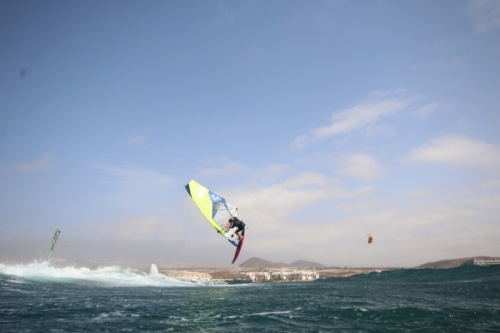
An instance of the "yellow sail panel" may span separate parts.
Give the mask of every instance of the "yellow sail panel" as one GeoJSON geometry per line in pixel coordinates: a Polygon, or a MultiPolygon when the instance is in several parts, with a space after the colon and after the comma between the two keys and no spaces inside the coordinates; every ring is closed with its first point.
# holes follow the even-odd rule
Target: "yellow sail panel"
{"type": "Polygon", "coordinates": [[[203,214],[213,227],[217,229],[217,231],[224,235],[225,233],[224,229],[214,219],[216,211],[214,211],[214,203],[210,194],[210,191],[205,187],[193,180],[192,180],[186,185],[186,189],[195,203],[203,214]]]}

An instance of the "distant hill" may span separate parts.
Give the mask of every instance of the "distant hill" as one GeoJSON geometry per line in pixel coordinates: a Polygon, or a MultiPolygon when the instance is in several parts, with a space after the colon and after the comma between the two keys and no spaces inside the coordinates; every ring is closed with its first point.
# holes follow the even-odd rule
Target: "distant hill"
{"type": "Polygon", "coordinates": [[[444,260],[433,262],[431,262],[415,267],[417,269],[431,268],[438,269],[443,269],[454,268],[466,265],[471,265],[474,263],[474,259],[483,260],[494,259],[498,257],[495,257],[478,256],[476,257],[460,258],[454,259],[444,260]]]}
{"type": "Polygon", "coordinates": [[[283,263],[274,263],[270,261],[263,259],[255,257],[253,257],[239,265],[239,267],[246,268],[273,268],[286,267],[287,265],[283,263]]]}
{"type": "Polygon", "coordinates": [[[300,268],[305,268],[303,269],[310,268],[325,268],[326,266],[319,263],[302,260],[298,260],[290,264],[290,266],[300,268]]]}
{"type": "Polygon", "coordinates": [[[239,265],[239,267],[246,268],[281,268],[286,267],[309,268],[324,268],[325,266],[318,263],[301,260],[297,260],[290,264],[280,263],[282,262],[275,263],[264,259],[253,257],[239,265]]]}

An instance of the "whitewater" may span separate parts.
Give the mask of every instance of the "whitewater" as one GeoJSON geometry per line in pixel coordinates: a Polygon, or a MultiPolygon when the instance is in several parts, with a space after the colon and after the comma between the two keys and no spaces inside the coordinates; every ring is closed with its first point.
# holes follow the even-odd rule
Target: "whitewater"
{"type": "Polygon", "coordinates": [[[150,286],[162,287],[195,286],[209,284],[217,284],[217,282],[207,282],[192,280],[185,280],[172,278],[159,273],[156,265],[152,264],[149,272],[143,272],[139,270],[130,268],[125,268],[118,266],[105,266],[94,269],[90,269],[86,267],[67,266],[63,267],[58,267],[50,265],[47,261],[36,261],[27,264],[7,265],[0,263],[0,274],[13,277],[17,281],[21,283],[23,282],[70,283],[83,283],[92,284],[96,286],[106,286],[110,287],[115,286],[143,287],[150,286]]]}
{"type": "Polygon", "coordinates": [[[44,261],[13,265],[0,263],[0,332],[107,332],[111,331],[164,332],[414,332],[500,332],[500,266],[485,267],[467,266],[454,269],[400,270],[357,275],[346,278],[322,279],[310,282],[276,283],[258,283],[184,280],[172,278],[159,273],[154,264],[148,272],[117,266],[109,266],[93,269],[69,266],[55,267],[44,261]]]}

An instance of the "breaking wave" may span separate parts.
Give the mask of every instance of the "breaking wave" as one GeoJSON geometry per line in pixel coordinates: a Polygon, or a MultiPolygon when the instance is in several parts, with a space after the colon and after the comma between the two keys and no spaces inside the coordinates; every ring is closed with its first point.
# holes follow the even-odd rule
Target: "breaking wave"
{"type": "Polygon", "coordinates": [[[137,287],[149,286],[160,287],[175,287],[220,285],[221,282],[180,279],[167,276],[158,272],[156,265],[152,264],[148,273],[135,269],[117,266],[105,266],[92,269],[85,267],[67,266],[59,267],[53,266],[47,261],[35,261],[30,263],[16,264],[6,264],[0,263],[0,274],[1,278],[21,283],[28,282],[67,283],[74,283],[93,284],[106,286],[137,287]]]}

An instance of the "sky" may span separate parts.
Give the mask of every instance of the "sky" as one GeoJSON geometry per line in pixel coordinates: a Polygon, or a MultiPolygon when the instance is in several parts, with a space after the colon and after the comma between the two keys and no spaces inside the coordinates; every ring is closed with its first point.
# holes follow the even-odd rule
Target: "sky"
{"type": "Polygon", "coordinates": [[[53,258],[172,265],[230,266],[235,247],[216,234],[183,188],[192,178],[238,207],[239,216],[249,227],[238,265],[253,257],[286,263],[304,259],[330,266],[369,266],[412,267],[432,261],[474,256],[500,256],[500,5],[500,0],[401,0],[186,1],[47,1],[3,0],[0,9],[0,261],[34,259],[46,256],[54,230],[61,229],[53,258]],[[366,243],[369,232],[375,236],[372,244],[366,243]]]}

